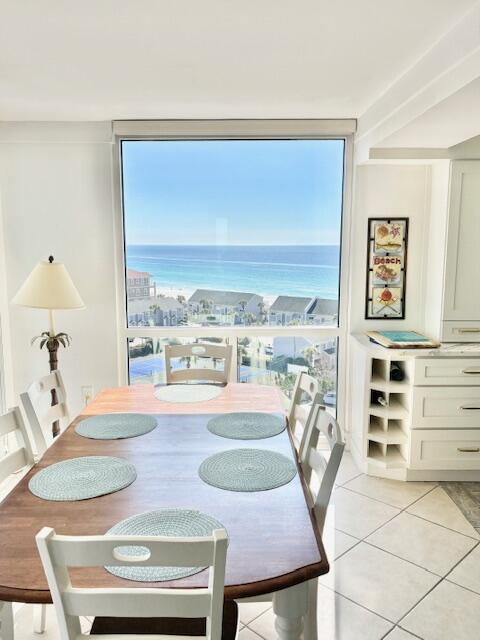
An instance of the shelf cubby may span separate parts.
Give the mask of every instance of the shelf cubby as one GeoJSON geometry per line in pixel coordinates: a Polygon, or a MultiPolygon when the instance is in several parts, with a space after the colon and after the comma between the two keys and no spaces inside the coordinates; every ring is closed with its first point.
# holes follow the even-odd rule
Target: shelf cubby
{"type": "Polygon", "coordinates": [[[389,381],[393,383],[397,382],[397,384],[408,384],[409,382],[408,367],[408,363],[404,361],[398,360],[392,360],[389,364],[389,373],[388,377],[389,381]],[[397,367],[402,371],[404,377],[402,381],[395,381],[390,379],[390,370],[393,365],[397,367]]]}
{"type": "Polygon", "coordinates": [[[370,416],[368,435],[368,439],[375,442],[386,445],[391,444],[397,444],[402,445],[408,442],[407,434],[402,420],[383,418],[375,416],[370,416]]]}
{"type": "Polygon", "coordinates": [[[369,414],[381,418],[402,419],[406,419],[408,416],[408,409],[404,405],[399,399],[390,397],[388,406],[384,407],[381,405],[374,404],[370,404],[369,410],[369,414]]]}
{"type": "Polygon", "coordinates": [[[397,444],[384,444],[373,441],[369,441],[368,448],[368,460],[372,463],[387,468],[402,468],[406,467],[406,460],[403,454],[401,446],[397,444]]]}
{"type": "Polygon", "coordinates": [[[387,382],[389,377],[388,374],[387,363],[388,362],[382,359],[372,358],[371,375],[371,379],[378,379],[376,380],[387,382]]]}

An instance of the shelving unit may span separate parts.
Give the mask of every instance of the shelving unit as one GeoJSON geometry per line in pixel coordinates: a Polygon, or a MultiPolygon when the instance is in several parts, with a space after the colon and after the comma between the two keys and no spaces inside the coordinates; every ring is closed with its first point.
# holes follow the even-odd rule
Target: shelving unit
{"type": "Polygon", "coordinates": [[[387,357],[379,358],[374,357],[370,360],[368,389],[370,394],[370,401],[368,409],[367,448],[367,459],[369,463],[380,466],[386,469],[401,469],[407,467],[408,447],[409,420],[411,401],[411,387],[410,382],[412,375],[410,363],[405,361],[387,357]],[[404,376],[402,381],[390,380],[390,374],[393,365],[400,368],[404,376]],[[376,400],[379,396],[387,402],[385,407],[376,400]]]}
{"type": "Polygon", "coordinates": [[[398,480],[477,480],[480,472],[480,370],[480,343],[477,349],[470,346],[455,348],[449,345],[435,350],[391,350],[372,343],[364,336],[352,336],[351,395],[349,444],[357,466],[367,474],[398,480]],[[390,380],[390,373],[393,365],[402,371],[404,380],[390,380]],[[473,409],[464,415],[461,410],[467,400],[479,405],[478,411],[473,409]],[[384,405],[378,402],[379,397],[385,400],[384,405]]]}

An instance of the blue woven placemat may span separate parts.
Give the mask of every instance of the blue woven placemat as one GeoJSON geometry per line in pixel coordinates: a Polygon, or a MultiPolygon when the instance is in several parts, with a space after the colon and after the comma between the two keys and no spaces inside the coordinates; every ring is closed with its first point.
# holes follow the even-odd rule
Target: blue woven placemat
{"type": "MultiPolygon", "coordinates": [[[[183,537],[199,537],[210,536],[214,530],[224,528],[222,524],[210,516],[196,510],[184,509],[163,509],[139,514],[126,519],[113,526],[105,535],[121,535],[156,536],[183,537]]],[[[116,567],[107,566],[106,569],[111,573],[119,577],[135,581],[150,582],[168,581],[183,578],[203,571],[205,567],[155,567],[142,566],[130,567],[126,566],[116,567]]],[[[119,547],[121,554],[127,556],[141,556],[148,553],[148,549],[140,546],[133,546],[129,547],[119,547]]]]}
{"type": "Polygon", "coordinates": [[[161,401],[175,403],[191,403],[211,400],[219,396],[222,392],[223,388],[218,386],[202,384],[174,384],[158,387],[155,391],[155,397],[161,401]]]}
{"type": "Polygon", "coordinates": [[[137,476],[135,468],[132,464],[121,458],[102,456],[87,456],[67,460],[53,464],[41,470],[32,477],[29,482],[29,490],[36,496],[46,500],[55,501],[74,501],[92,498],[115,492],[128,486],[135,480],[137,476]]]}
{"type": "Polygon", "coordinates": [[[201,479],[208,484],[221,489],[243,492],[265,491],[279,487],[291,481],[296,474],[296,467],[293,461],[282,454],[269,450],[244,448],[229,450],[212,455],[201,464],[198,472],[201,479]]]}
{"type": "Polygon", "coordinates": [[[121,439],[139,436],[147,433],[153,430],[157,425],[157,421],[155,417],[147,414],[131,413],[111,413],[92,416],[81,421],[75,428],[76,433],[84,437],[94,439],[121,439]]]}
{"type": "Polygon", "coordinates": [[[207,427],[210,432],[216,435],[227,438],[244,440],[270,438],[277,435],[284,431],[286,427],[286,421],[277,415],[257,412],[235,412],[217,416],[213,418],[208,422],[207,427]]]}

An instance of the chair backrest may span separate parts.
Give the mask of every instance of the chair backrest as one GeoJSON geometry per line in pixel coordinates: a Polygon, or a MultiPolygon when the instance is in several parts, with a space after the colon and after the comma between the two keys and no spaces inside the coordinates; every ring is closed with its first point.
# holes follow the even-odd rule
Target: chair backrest
{"type": "Polygon", "coordinates": [[[0,416],[0,437],[4,438],[8,438],[8,444],[7,453],[0,458],[0,484],[6,480],[11,474],[16,473],[24,467],[32,465],[34,461],[30,439],[30,435],[27,431],[26,426],[19,408],[15,407],[4,414],[0,416]]]}
{"type": "Polygon", "coordinates": [[[65,389],[60,371],[56,370],[32,383],[24,393],[19,395],[32,432],[35,453],[42,456],[52,441],[52,423],[63,418],[66,424],[69,416],[65,389]],[[52,392],[55,392],[58,404],[51,406],[52,392]]]}
{"type": "Polygon", "coordinates": [[[79,537],[57,535],[52,528],[43,528],[35,537],[56,611],[62,640],[74,640],[80,633],[79,616],[130,617],[134,618],[155,617],[207,618],[207,640],[221,640],[226,556],[228,543],[227,532],[223,529],[215,530],[210,537],[188,538],[133,536],[110,536],[106,535],[79,537]],[[207,588],[183,589],[125,587],[117,588],[80,588],[71,586],[68,567],[91,567],[95,566],[143,566],[210,567],[208,584],[207,588]],[[122,546],[142,546],[141,556],[130,556],[122,553],[122,546]]]}
{"type": "Polygon", "coordinates": [[[322,532],[331,494],[342,457],[345,444],[343,440],[340,428],[335,418],[327,411],[323,405],[316,403],[313,407],[311,415],[306,428],[305,436],[299,454],[299,458],[306,484],[309,491],[310,505],[314,511],[320,532],[322,532]]]}
{"type": "Polygon", "coordinates": [[[185,345],[166,345],[165,350],[166,378],[167,384],[178,383],[193,381],[204,381],[220,383],[227,383],[230,369],[232,354],[232,345],[217,345],[193,343],[185,345]],[[222,369],[202,367],[198,366],[199,362],[204,359],[213,359],[215,365],[217,360],[223,360],[223,365],[222,369]],[[194,367],[176,368],[172,368],[172,358],[189,359],[190,365],[193,359],[194,367]]]}
{"type": "Polygon", "coordinates": [[[319,384],[316,379],[304,372],[300,372],[297,376],[292,395],[288,418],[288,422],[289,428],[296,450],[299,451],[306,431],[306,426],[314,404],[321,402],[321,395],[319,389],[319,384]],[[307,397],[308,402],[301,402],[307,397]]]}

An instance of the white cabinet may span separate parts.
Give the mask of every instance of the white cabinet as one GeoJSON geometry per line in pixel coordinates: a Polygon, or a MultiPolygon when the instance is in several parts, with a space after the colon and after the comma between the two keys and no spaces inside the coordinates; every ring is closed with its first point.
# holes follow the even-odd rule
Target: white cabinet
{"type": "Polygon", "coordinates": [[[480,344],[473,350],[469,344],[453,349],[449,347],[431,350],[399,350],[387,349],[371,343],[364,336],[353,336],[351,343],[351,359],[350,382],[352,390],[349,420],[350,431],[349,444],[357,465],[367,474],[399,480],[480,480],[480,344]],[[403,381],[392,381],[389,376],[393,365],[403,372],[403,381]]]}
{"type": "Polygon", "coordinates": [[[451,167],[450,189],[444,281],[443,317],[442,340],[447,341],[480,341],[480,285],[478,281],[480,248],[480,161],[453,161],[451,167]]]}
{"type": "Polygon", "coordinates": [[[455,470],[459,469],[470,470],[480,470],[480,430],[440,430],[420,430],[412,432],[411,453],[411,465],[413,469],[436,470],[455,470]]]}
{"type": "Polygon", "coordinates": [[[413,398],[411,418],[411,429],[437,428],[459,429],[472,428],[480,429],[480,387],[462,387],[457,385],[453,387],[443,387],[437,386],[433,387],[415,386],[413,390],[413,398]]]}
{"type": "Polygon", "coordinates": [[[469,358],[466,362],[465,358],[452,357],[439,359],[435,357],[433,358],[419,358],[415,359],[415,371],[414,376],[416,385],[441,386],[453,386],[457,385],[464,386],[480,386],[480,358],[469,358]]]}

